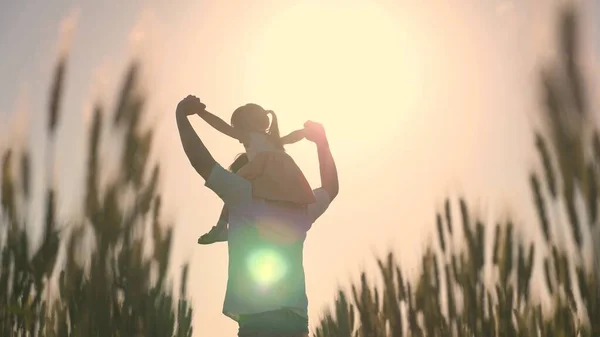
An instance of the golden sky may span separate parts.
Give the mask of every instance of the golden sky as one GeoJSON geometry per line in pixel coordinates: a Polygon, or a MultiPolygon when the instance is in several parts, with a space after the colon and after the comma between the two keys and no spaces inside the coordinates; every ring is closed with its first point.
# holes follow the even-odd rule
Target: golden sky
{"type": "MultiPolygon", "coordinates": [[[[522,230],[535,233],[537,224],[528,209],[531,202],[527,182],[527,170],[535,165],[531,128],[535,121],[538,64],[552,56],[554,6],[536,1],[440,1],[342,0],[322,1],[237,1],[219,2],[151,0],[135,3],[58,0],[52,7],[42,0],[8,6],[18,14],[10,18],[0,16],[0,45],[12,46],[0,71],[9,75],[0,81],[0,121],[8,130],[2,141],[24,134],[29,120],[30,142],[38,155],[42,152],[46,87],[57,51],[66,46],[70,51],[67,98],[59,145],[59,173],[56,178],[70,192],[62,196],[63,213],[70,217],[69,206],[82,200],[76,189],[82,178],[84,143],[70,141],[82,135],[91,104],[96,97],[111,99],[129,57],[142,54],[146,67],[145,83],[152,96],[150,110],[158,127],[157,156],[165,169],[162,181],[168,211],[176,227],[172,269],[177,272],[184,260],[192,263],[188,288],[194,300],[194,336],[234,336],[238,327],[221,313],[226,281],[227,252],[225,244],[203,247],[196,245],[196,238],[215,224],[222,204],[190,167],[179,142],[173,111],[178,101],[188,94],[199,95],[211,111],[227,120],[234,108],[251,101],[277,112],[283,134],[300,127],[308,118],[325,124],[339,171],[341,191],[338,198],[310,231],[305,246],[305,266],[311,323],[315,323],[325,305],[331,303],[337,286],[345,286],[362,268],[373,269],[375,256],[394,249],[407,269],[418,262],[419,253],[432,237],[435,211],[447,196],[464,195],[478,206],[486,218],[509,212],[530,225],[522,230]],[[21,31],[31,32],[19,39],[21,31]]],[[[219,163],[227,166],[243,148],[197,120],[193,124],[219,163]]],[[[318,164],[314,145],[304,141],[288,148],[315,188],[318,183],[318,164]]],[[[594,2],[584,2],[588,23],[595,15],[594,2]]],[[[595,74],[598,68],[591,58],[588,65],[595,74]]]]}

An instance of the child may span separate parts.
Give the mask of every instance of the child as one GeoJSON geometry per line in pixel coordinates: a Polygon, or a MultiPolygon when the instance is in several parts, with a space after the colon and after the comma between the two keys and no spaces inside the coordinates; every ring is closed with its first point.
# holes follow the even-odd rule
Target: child
{"type": "MultiPolygon", "coordinates": [[[[231,118],[231,125],[205,110],[198,113],[207,123],[224,134],[236,139],[243,144],[246,150],[247,163],[235,173],[249,180],[252,184],[254,197],[270,201],[283,203],[292,206],[302,207],[314,202],[315,198],[311,188],[303,173],[290,156],[284,150],[284,144],[291,144],[299,141],[304,138],[303,130],[297,130],[286,136],[280,137],[277,118],[273,111],[267,111],[256,104],[247,104],[236,109],[231,118]]],[[[226,240],[226,228],[227,212],[224,208],[217,226],[198,240],[201,245],[226,240]]]]}

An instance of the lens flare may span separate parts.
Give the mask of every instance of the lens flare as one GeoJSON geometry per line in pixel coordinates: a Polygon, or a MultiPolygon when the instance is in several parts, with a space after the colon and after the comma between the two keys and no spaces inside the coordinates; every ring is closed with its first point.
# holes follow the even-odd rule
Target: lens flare
{"type": "Polygon", "coordinates": [[[248,267],[252,277],[261,287],[268,287],[272,285],[283,278],[287,272],[287,266],[284,260],[278,252],[267,249],[261,249],[250,255],[248,259],[248,267]]]}

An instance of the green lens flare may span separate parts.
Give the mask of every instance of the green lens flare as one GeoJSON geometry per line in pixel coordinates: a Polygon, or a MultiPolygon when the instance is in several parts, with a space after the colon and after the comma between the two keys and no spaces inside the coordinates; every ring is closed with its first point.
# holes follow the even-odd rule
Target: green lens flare
{"type": "Polygon", "coordinates": [[[250,255],[248,259],[248,267],[253,278],[260,286],[267,287],[279,281],[287,272],[287,266],[283,258],[276,251],[265,249],[261,249],[250,255]]]}

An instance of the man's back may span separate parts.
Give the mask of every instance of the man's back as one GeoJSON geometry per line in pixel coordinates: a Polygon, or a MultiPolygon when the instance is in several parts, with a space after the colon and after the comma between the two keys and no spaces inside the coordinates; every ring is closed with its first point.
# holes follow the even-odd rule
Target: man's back
{"type": "Polygon", "coordinates": [[[305,279],[303,267],[303,245],[306,235],[312,224],[329,207],[330,199],[328,193],[322,188],[314,190],[316,202],[304,208],[292,208],[266,202],[252,197],[252,186],[250,182],[224,169],[216,164],[205,185],[213,190],[225,201],[229,211],[228,247],[229,251],[229,275],[223,313],[237,321],[241,315],[248,315],[282,309],[289,309],[307,318],[307,299],[305,289],[305,279]]]}
{"type": "Polygon", "coordinates": [[[305,277],[303,269],[303,246],[307,231],[311,223],[306,210],[283,209],[254,199],[249,205],[230,212],[230,223],[228,240],[229,258],[229,275],[223,313],[237,320],[239,315],[260,313],[285,308],[289,308],[307,317],[307,298],[305,292],[305,277]]]}
{"type": "MultiPolygon", "coordinates": [[[[321,124],[309,121],[304,124],[302,135],[317,146],[322,187],[314,191],[316,202],[307,207],[307,221],[302,221],[300,226],[283,225],[278,221],[260,221],[260,226],[249,225],[254,221],[247,219],[238,221],[238,228],[246,228],[238,231],[233,240],[229,240],[230,252],[235,256],[234,261],[230,262],[230,273],[235,265],[241,268],[242,272],[230,276],[227,296],[235,298],[245,305],[249,305],[250,300],[238,300],[247,296],[243,290],[250,289],[255,302],[263,298],[263,303],[280,306],[290,302],[300,303],[302,298],[306,299],[302,261],[302,245],[306,232],[310,226],[328,207],[330,203],[339,194],[339,185],[336,165],[330,150],[325,130],[321,124]],[[285,295],[279,298],[271,294],[261,297],[257,287],[245,285],[242,280],[256,279],[272,285],[274,279],[285,277],[280,275],[296,275],[291,279],[290,290],[283,287],[285,295]],[[280,272],[292,267],[296,271],[291,274],[280,272]],[[285,268],[274,268],[278,262],[284,262],[285,268]],[[260,266],[256,268],[244,268],[245,264],[260,266]],[[293,280],[301,280],[300,283],[294,284],[293,280]],[[229,295],[234,292],[237,296],[229,295]]],[[[205,181],[207,186],[221,198],[231,213],[236,213],[235,209],[249,204],[248,200],[252,200],[252,186],[248,181],[222,168],[215,160],[193,128],[187,117],[203,112],[206,107],[197,97],[189,95],[177,104],[176,115],[177,124],[182,145],[191,165],[205,181]]],[[[238,336],[308,336],[307,305],[300,308],[301,316],[286,308],[255,314],[245,315],[240,319],[238,336]]],[[[230,316],[239,316],[240,310],[233,303],[227,308],[230,316]]]]}

